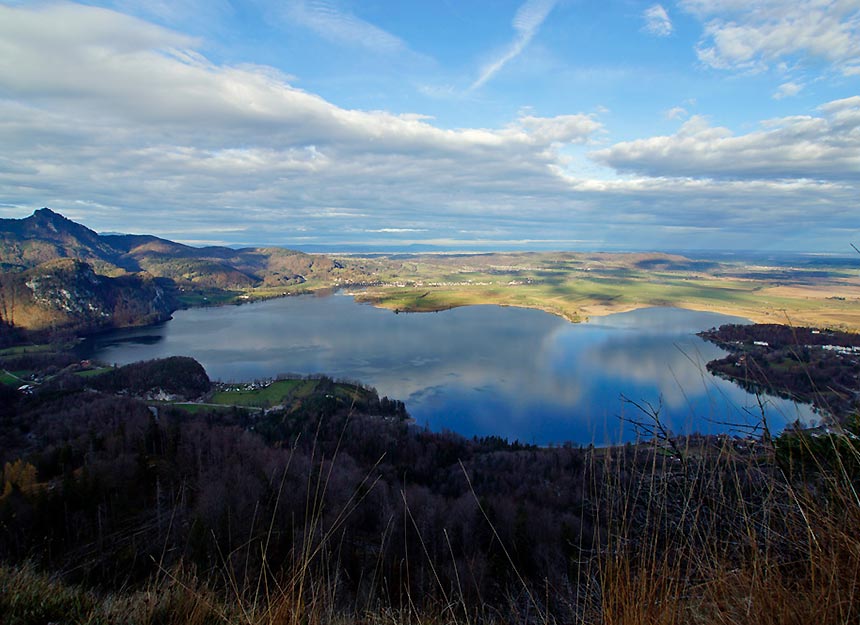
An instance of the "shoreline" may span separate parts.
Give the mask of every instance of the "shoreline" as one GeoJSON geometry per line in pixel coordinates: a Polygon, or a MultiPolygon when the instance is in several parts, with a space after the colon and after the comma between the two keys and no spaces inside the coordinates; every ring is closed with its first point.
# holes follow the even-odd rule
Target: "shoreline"
{"type": "Polygon", "coordinates": [[[464,304],[456,303],[425,308],[401,308],[393,307],[382,301],[355,298],[358,303],[368,304],[376,308],[387,310],[400,314],[417,314],[439,312],[472,306],[495,306],[538,310],[564,319],[572,324],[587,323],[593,318],[600,318],[623,313],[652,308],[674,308],[698,312],[708,312],[743,318],[753,323],[764,323],[768,322],[762,315],[758,320],[752,317],[745,311],[723,307],[708,308],[687,304],[683,302],[658,304],[644,303],[613,307],[597,305],[584,307],[582,311],[583,315],[574,317],[564,312],[549,306],[505,303],[491,301],[468,303],[464,304]]]}
{"type": "MultiPolygon", "coordinates": [[[[593,318],[595,319],[604,316],[625,312],[650,308],[652,306],[644,305],[636,305],[632,304],[619,306],[603,306],[602,314],[592,314],[589,318],[583,317],[579,317],[574,321],[550,307],[546,307],[511,304],[503,304],[493,303],[481,304],[476,302],[467,304],[460,304],[456,306],[450,306],[446,308],[439,307],[438,310],[445,310],[457,307],[463,307],[471,305],[486,305],[540,310],[549,314],[561,317],[570,323],[587,323],[593,318]]],[[[601,448],[605,447],[609,448],[623,445],[624,443],[603,442],[599,444],[594,441],[577,443],[584,446],[589,444],[601,448]]],[[[120,331],[125,330],[132,330],[163,325],[167,321],[161,321],[156,323],[148,324],[144,326],[133,326],[119,329],[120,331]]],[[[354,298],[356,294],[352,293],[345,289],[340,289],[334,293],[354,298]]],[[[671,306],[667,308],[676,308],[684,310],[702,310],[688,306],[671,306]]],[[[94,333],[86,338],[96,337],[101,334],[105,333],[104,328],[100,331],[94,333]]],[[[366,302],[377,308],[392,310],[391,308],[380,306],[372,302],[366,302]]],[[[265,300],[257,300],[261,303],[265,301],[285,298],[287,296],[268,298],[265,300]]],[[[563,442],[549,443],[540,446],[549,446],[562,444],[563,442]]],[[[220,307],[226,304],[212,306],[192,307],[193,308],[199,308],[220,307]]],[[[432,310],[426,309],[415,311],[416,312],[432,312],[432,310]]],[[[297,379],[305,377],[305,374],[296,374],[297,379]]],[[[271,373],[279,378],[281,374],[271,373]]],[[[232,304],[235,305],[240,305],[240,301],[232,304]]],[[[413,424],[417,426],[417,422],[413,419],[413,424]]],[[[726,320],[727,324],[732,320],[726,320]]],[[[358,384],[364,384],[362,381],[358,384]]]]}
{"type": "Polygon", "coordinates": [[[179,306],[165,318],[145,323],[114,327],[99,327],[87,330],[69,329],[69,334],[73,335],[76,345],[91,338],[114,331],[154,327],[169,322],[177,311],[204,308],[216,308],[228,306],[242,306],[293,297],[304,296],[318,297],[328,295],[341,294],[352,297],[357,303],[370,305],[376,308],[390,311],[396,314],[405,313],[409,314],[438,312],[471,306],[483,305],[537,310],[559,317],[572,324],[587,323],[593,319],[644,309],[661,307],[682,309],[697,312],[708,312],[742,318],[751,323],[774,323],[788,326],[838,329],[852,333],[860,333],[859,326],[813,319],[800,313],[794,318],[785,310],[778,311],[756,310],[742,305],[720,304],[710,305],[700,302],[681,301],[643,302],[616,304],[608,304],[597,302],[585,304],[572,314],[555,306],[538,303],[513,303],[493,300],[489,298],[469,302],[443,301],[427,306],[415,307],[395,305],[377,293],[369,294],[360,287],[356,288],[346,285],[333,288],[327,286],[277,294],[255,296],[251,293],[236,296],[232,300],[179,306]]]}
{"type": "MultiPolygon", "coordinates": [[[[649,308],[662,307],[675,308],[698,312],[708,312],[743,318],[751,323],[775,323],[784,325],[839,329],[853,333],[860,333],[860,325],[831,320],[818,319],[816,315],[809,316],[801,312],[790,313],[785,309],[764,310],[741,304],[693,302],[687,300],[643,302],[616,304],[608,304],[597,301],[583,304],[574,314],[549,304],[533,303],[514,303],[487,298],[469,302],[443,301],[427,306],[403,306],[390,302],[383,294],[366,292],[367,285],[345,285],[337,287],[323,286],[278,294],[256,295],[252,292],[239,295],[228,301],[178,307],[167,319],[151,323],[124,327],[148,327],[169,321],[175,311],[188,309],[229,306],[239,306],[292,297],[305,296],[319,297],[323,294],[342,294],[352,297],[356,302],[397,313],[422,313],[441,312],[462,307],[488,305],[537,310],[562,318],[571,323],[587,323],[592,319],[649,308]]],[[[121,328],[101,328],[88,335],[121,328]]]]}
{"type": "Polygon", "coordinates": [[[584,305],[578,309],[580,314],[573,315],[549,305],[501,302],[488,299],[465,303],[455,302],[440,303],[425,307],[404,307],[390,303],[384,297],[374,296],[361,297],[360,292],[350,292],[357,302],[398,313],[420,313],[439,312],[467,306],[490,305],[538,310],[560,317],[571,323],[586,323],[591,319],[648,308],[662,307],[675,308],[698,312],[707,312],[743,318],[751,323],[774,323],[783,325],[838,329],[853,333],[860,333],[860,325],[851,324],[833,319],[829,321],[799,312],[793,314],[784,309],[780,310],[758,310],[742,305],[735,306],[723,304],[708,305],[703,303],[680,300],[673,302],[641,302],[619,305],[609,305],[598,303],[584,305]]]}

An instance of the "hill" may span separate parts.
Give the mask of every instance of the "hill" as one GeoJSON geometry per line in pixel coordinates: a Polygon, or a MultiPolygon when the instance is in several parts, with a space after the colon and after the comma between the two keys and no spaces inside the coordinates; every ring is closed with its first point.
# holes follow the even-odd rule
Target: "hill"
{"type": "Polygon", "coordinates": [[[138,397],[193,399],[202,395],[210,390],[210,379],[201,364],[189,357],[175,356],[167,358],[135,363],[112,369],[89,380],[89,385],[96,390],[113,393],[123,393],[138,397]]]}
{"type": "Polygon", "coordinates": [[[337,275],[349,276],[342,264],[326,257],[273,247],[235,249],[216,246],[196,248],[150,235],[101,235],[47,208],[41,208],[25,219],[0,219],[0,319],[4,324],[31,330],[61,328],[73,331],[89,331],[100,328],[147,324],[165,319],[178,307],[214,301],[228,301],[254,288],[261,296],[281,295],[302,285],[326,286],[337,275]]]}
{"type": "Polygon", "coordinates": [[[327,276],[340,265],[324,256],[315,256],[282,248],[247,248],[238,250],[216,246],[197,248],[149,235],[101,235],[47,208],[41,208],[25,219],[0,219],[0,268],[4,271],[20,271],[33,268],[45,262],[67,258],[87,262],[98,274],[112,276],[133,272],[146,272],[155,277],[169,278],[181,287],[196,288],[238,289],[263,286],[289,286],[303,283],[312,278],[327,276]]]}
{"type": "MultiPolygon", "coordinates": [[[[572,321],[650,306],[672,306],[731,314],[762,323],[784,322],[857,331],[860,327],[860,280],[851,261],[806,260],[802,258],[716,261],[661,253],[542,252],[372,255],[335,258],[273,247],[235,249],[217,246],[196,248],[150,235],[101,235],[44,207],[23,220],[0,220],[0,267],[5,275],[34,270],[47,262],[69,259],[86,263],[96,275],[117,278],[139,275],[144,280],[156,280],[174,307],[240,302],[328,288],[355,287],[356,299],[401,312],[435,311],[476,304],[492,304],[542,309],[572,321]]],[[[98,326],[118,326],[148,323],[149,312],[138,317],[106,320],[98,326]]],[[[24,326],[30,328],[61,326],[75,330],[75,319],[53,319],[56,306],[47,316],[47,324],[24,326]]],[[[18,315],[16,324],[41,317],[34,312],[26,316],[18,315]]]]}
{"type": "Polygon", "coordinates": [[[11,219],[0,219],[0,267],[4,272],[30,269],[46,262],[66,258],[77,259],[88,263],[101,273],[109,275],[128,270],[136,270],[121,261],[121,254],[98,234],[82,225],[78,224],[47,208],[43,208],[34,212],[32,216],[21,220],[11,219]]]}
{"type": "Polygon", "coordinates": [[[172,283],[157,279],[146,273],[128,274],[111,277],[97,274],[91,265],[79,260],[64,258],[45,262],[25,271],[0,274],[0,317],[6,325],[32,330],[65,329],[76,331],[90,331],[108,327],[118,327],[153,323],[167,319],[176,307],[172,283]]]}
{"type": "MultiPolygon", "coordinates": [[[[187,624],[362,623],[368,625],[541,623],[618,624],[739,623],[840,625],[858,621],[857,571],[860,566],[860,450],[856,418],[840,433],[789,430],[774,440],[721,437],[664,438],[615,448],[522,445],[494,437],[468,440],[450,432],[434,433],[409,423],[400,403],[381,398],[371,389],[323,378],[282,380],[250,391],[221,388],[198,403],[174,402],[164,395],[194,397],[210,387],[205,371],[192,359],[174,358],[109,369],[83,370],[57,353],[50,368],[32,372],[32,385],[0,388],[0,622],[14,624],[76,623],[187,624]],[[278,397],[275,407],[249,406],[252,392],[259,401],[278,397]]],[[[22,354],[0,355],[0,368],[19,367],[22,354]]]]}

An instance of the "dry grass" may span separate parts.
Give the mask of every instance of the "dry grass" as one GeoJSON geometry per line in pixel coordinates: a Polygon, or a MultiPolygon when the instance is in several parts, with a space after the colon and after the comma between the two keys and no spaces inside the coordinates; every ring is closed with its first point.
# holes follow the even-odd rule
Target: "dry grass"
{"type": "Polygon", "coordinates": [[[0,619],[6,625],[44,625],[48,623],[85,623],[91,625],[126,623],[130,625],[204,625],[234,621],[229,611],[233,608],[219,598],[204,584],[200,582],[188,571],[175,570],[171,577],[154,581],[145,589],[127,593],[101,594],[64,583],[60,580],[38,571],[30,563],[17,567],[0,566],[0,619]]]}
{"type": "MultiPolygon", "coordinates": [[[[440,590],[421,597],[407,596],[398,602],[381,595],[343,608],[336,546],[328,543],[339,522],[350,514],[354,501],[341,511],[333,525],[323,527],[321,506],[330,475],[321,469],[307,484],[308,523],[302,530],[307,539],[286,569],[274,571],[266,565],[240,582],[232,565],[240,553],[225,554],[221,580],[203,580],[182,566],[160,572],[145,589],[105,595],[65,584],[27,565],[0,568],[0,611],[9,625],[57,623],[127,623],[131,625],[232,623],[247,625],[320,625],[334,623],[459,625],[477,623],[577,623],[581,625],[679,625],[683,624],[840,625],[860,622],[860,508],[853,478],[839,462],[822,463],[799,479],[794,471],[785,472],[773,454],[737,454],[729,445],[709,459],[696,458],[681,448],[664,455],[641,445],[631,454],[603,453],[592,457],[600,465],[591,495],[602,514],[597,537],[581,536],[579,571],[566,590],[551,589],[524,580],[514,570],[516,582],[507,605],[470,605],[456,592],[440,590]]],[[[429,558],[426,554],[412,554],[412,558],[429,558]]]]}
{"type": "MultiPolygon", "coordinates": [[[[678,623],[788,625],[838,625],[860,622],[860,509],[855,482],[841,462],[820,463],[800,480],[787,478],[775,456],[737,458],[727,448],[715,463],[675,471],[675,480],[665,479],[673,472],[663,464],[631,491],[618,495],[619,505],[612,506],[606,552],[596,565],[595,585],[599,588],[598,598],[587,606],[581,623],[670,625],[678,623]],[[644,517],[633,502],[647,500],[644,517]]],[[[618,480],[610,478],[610,489],[623,488],[618,480]]],[[[848,454],[856,454],[858,447],[848,447],[848,454]]],[[[623,469],[619,467],[607,475],[618,475],[623,469]]]]}

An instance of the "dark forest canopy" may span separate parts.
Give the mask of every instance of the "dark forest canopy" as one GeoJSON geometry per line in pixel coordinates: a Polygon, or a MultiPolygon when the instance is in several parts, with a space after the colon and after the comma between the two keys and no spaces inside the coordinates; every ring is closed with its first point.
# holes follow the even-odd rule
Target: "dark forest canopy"
{"type": "Polygon", "coordinates": [[[716,329],[700,332],[699,336],[730,348],[738,344],[748,345],[757,342],[767,342],[770,348],[788,348],[802,346],[820,346],[829,345],[847,347],[860,347],[860,334],[825,328],[801,327],[783,324],[725,324],[716,329]]]}
{"type": "Polygon", "coordinates": [[[184,399],[194,399],[200,397],[210,390],[211,386],[209,378],[203,367],[194,358],[177,356],[169,358],[130,364],[115,368],[91,379],[88,384],[94,389],[116,393],[127,393],[134,396],[142,396],[162,393],[184,399]]]}
{"type": "MultiPolygon", "coordinates": [[[[680,596],[719,615],[738,598],[746,616],[768,601],[748,602],[749,579],[776,570],[774,586],[763,587],[762,597],[780,597],[782,606],[807,587],[817,601],[826,591],[838,598],[827,604],[837,617],[854,601],[860,527],[853,498],[859,475],[856,406],[844,406],[846,435],[788,430],[779,440],[697,436],[603,449],[563,446],[543,448],[496,438],[470,439],[448,432],[432,433],[410,423],[404,405],[360,386],[345,393],[342,384],[323,377],[274,406],[207,405],[214,389],[199,362],[180,357],[100,371],[55,345],[3,350],[2,369],[28,373],[28,383],[7,372],[0,394],[0,560],[18,567],[26,562],[88,588],[117,592],[150,587],[168,571],[185,570],[190,579],[232,593],[232,602],[248,601],[261,577],[274,588],[294,577],[297,568],[313,578],[301,593],[324,587],[331,609],[360,619],[358,606],[439,614],[440,605],[471,622],[544,621],[549,612],[561,622],[602,622],[615,610],[669,605],[680,596]],[[671,580],[661,596],[618,593],[616,606],[609,588],[626,574],[629,589],[655,579],[671,580]],[[834,552],[810,551],[810,534],[834,552]],[[707,594],[722,584],[729,589],[717,600],[707,594]],[[176,399],[205,399],[185,406],[176,399]]],[[[800,397],[825,397],[829,411],[858,378],[849,353],[823,347],[857,347],[856,335],[769,325],[726,327],[707,336],[734,350],[727,362],[708,365],[737,381],[800,397]]],[[[67,225],[55,213],[39,211],[34,228],[50,223],[68,236],[45,248],[20,247],[22,262],[86,248],[89,259],[52,258],[33,268],[18,266],[8,273],[13,295],[44,271],[72,271],[81,288],[97,290],[104,280],[139,280],[154,287],[166,284],[137,272],[145,258],[149,268],[170,266],[193,285],[196,269],[209,271],[221,252],[209,251],[181,266],[162,258],[167,242],[145,237],[105,237],[67,225]],[[109,266],[126,272],[107,279],[92,268],[109,266]],[[110,260],[117,246],[129,246],[125,258],[110,260]]],[[[0,330],[9,345],[23,338],[3,318],[0,330]]],[[[21,313],[21,299],[6,298],[2,304],[21,313]]],[[[132,302],[105,298],[133,310],[132,302]]],[[[0,588],[0,610],[9,596],[0,588]]]]}
{"type": "Polygon", "coordinates": [[[750,391],[768,393],[811,404],[824,416],[839,423],[860,411],[860,335],[833,330],[770,324],[737,325],[729,324],[699,334],[731,352],[728,356],[707,363],[707,369],[713,373],[734,381],[750,391]]]}
{"type": "MultiPolygon", "coordinates": [[[[62,573],[65,580],[117,593],[143,587],[176,566],[219,588],[228,578],[249,592],[229,590],[234,602],[248,601],[261,574],[274,585],[297,566],[315,580],[336,579],[327,608],[345,614],[366,603],[431,611],[450,595],[460,597],[458,607],[485,620],[517,618],[521,610],[540,610],[572,619],[583,610],[602,610],[585,591],[597,578],[608,584],[602,558],[625,545],[636,568],[650,561],[634,554],[641,544],[651,559],[683,557],[670,576],[690,581],[715,572],[710,561],[698,561],[691,554],[709,553],[718,545],[721,566],[747,566],[749,523],[768,523],[774,536],[790,535],[801,521],[795,500],[785,499],[785,510],[773,485],[776,466],[767,449],[754,442],[695,438],[671,446],[633,445],[603,450],[570,446],[539,448],[494,438],[468,440],[453,433],[432,433],[410,424],[400,406],[358,386],[360,401],[344,401],[332,379],[314,379],[314,392],[295,404],[267,411],[145,402],[129,395],[165,385],[165,375],[200,377],[199,365],[187,358],[130,365],[75,384],[54,384],[30,393],[3,388],[0,416],[0,527],[0,562],[34,562],[44,570],[62,573]]],[[[803,543],[773,542],[767,549],[774,567],[804,560],[803,543]]],[[[800,460],[806,446],[785,447],[800,460]]],[[[208,382],[201,377],[191,385],[200,391],[208,382]]],[[[793,575],[802,581],[806,574],[795,566],[793,575]]]]}

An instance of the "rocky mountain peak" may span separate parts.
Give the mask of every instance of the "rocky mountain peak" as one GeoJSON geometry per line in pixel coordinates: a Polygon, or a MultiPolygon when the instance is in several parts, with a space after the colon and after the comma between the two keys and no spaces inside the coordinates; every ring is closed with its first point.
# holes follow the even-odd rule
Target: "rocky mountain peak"
{"type": "Polygon", "coordinates": [[[34,211],[32,218],[42,221],[50,220],[54,220],[71,221],[66,218],[60,214],[54,211],[47,207],[43,207],[34,211]]]}
{"type": "Polygon", "coordinates": [[[24,220],[26,222],[30,222],[30,229],[39,232],[43,232],[46,230],[59,235],[71,235],[78,239],[91,240],[98,237],[97,233],[82,225],[77,223],[46,207],[34,211],[31,217],[24,220]]]}

